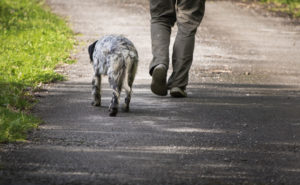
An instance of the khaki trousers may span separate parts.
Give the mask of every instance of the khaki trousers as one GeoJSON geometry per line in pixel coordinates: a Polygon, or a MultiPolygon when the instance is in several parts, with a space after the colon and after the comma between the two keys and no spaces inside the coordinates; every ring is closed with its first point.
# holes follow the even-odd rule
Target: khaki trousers
{"type": "Polygon", "coordinates": [[[168,88],[177,87],[185,89],[188,83],[188,74],[192,63],[194,48],[196,31],[201,22],[204,15],[205,7],[205,0],[150,0],[151,26],[151,30],[152,50],[153,58],[151,62],[149,71],[151,76],[155,66],[159,64],[164,64],[169,68],[169,50],[171,29],[177,21],[178,30],[173,48],[172,61],[173,71],[168,81],[168,88]]]}

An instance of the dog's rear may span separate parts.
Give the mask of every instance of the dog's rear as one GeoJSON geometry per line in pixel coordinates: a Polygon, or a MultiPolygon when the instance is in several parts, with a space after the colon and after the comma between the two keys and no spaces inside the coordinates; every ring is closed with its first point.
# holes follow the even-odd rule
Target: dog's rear
{"type": "Polygon", "coordinates": [[[126,95],[124,107],[124,111],[129,111],[129,106],[131,98],[132,88],[133,83],[137,69],[138,59],[138,54],[134,46],[131,41],[122,36],[115,36],[111,35],[105,37],[99,41],[94,42],[93,44],[89,46],[89,50],[90,58],[93,63],[94,69],[93,89],[92,92],[94,101],[91,103],[95,106],[101,106],[101,75],[108,75],[109,79],[109,83],[113,91],[113,96],[109,108],[110,116],[116,116],[118,111],[119,103],[119,99],[122,87],[125,91],[126,95]]]}

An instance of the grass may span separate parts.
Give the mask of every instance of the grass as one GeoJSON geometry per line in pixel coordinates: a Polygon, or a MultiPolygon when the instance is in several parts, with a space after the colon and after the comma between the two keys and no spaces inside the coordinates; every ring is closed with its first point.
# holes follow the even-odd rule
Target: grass
{"type": "Polygon", "coordinates": [[[54,70],[57,65],[61,63],[73,63],[69,56],[75,42],[73,37],[73,33],[64,20],[53,14],[45,7],[43,2],[39,0],[1,0],[0,3],[0,142],[15,141],[26,139],[26,134],[28,130],[36,127],[41,121],[28,114],[29,111],[35,101],[31,93],[38,87],[40,83],[47,83],[65,79],[62,75],[56,73],[54,70]]]}
{"type": "Polygon", "coordinates": [[[271,7],[268,8],[272,11],[279,12],[283,12],[289,14],[291,17],[298,18],[300,17],[300,0],[260,0],[260,2],[267,4],[271,7]]]}

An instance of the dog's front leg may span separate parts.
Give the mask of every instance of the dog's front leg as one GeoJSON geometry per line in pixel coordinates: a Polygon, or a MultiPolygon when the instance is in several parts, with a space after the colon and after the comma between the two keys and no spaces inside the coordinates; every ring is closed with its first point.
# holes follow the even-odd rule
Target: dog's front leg
{"type": "Polygon", "coordinates": [[[101,106],[101,75],[96,75],[93,77],[92,84],[92,94],[93,100],[91,104],[94,106],[101,106]]]}

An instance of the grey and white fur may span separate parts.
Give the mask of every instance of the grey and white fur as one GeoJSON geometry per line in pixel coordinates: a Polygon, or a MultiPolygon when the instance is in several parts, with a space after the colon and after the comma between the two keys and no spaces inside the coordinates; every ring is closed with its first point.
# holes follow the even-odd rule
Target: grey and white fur
{"type": "Polygon", "coordinates": [[[132,91],[132,87],[135,76],[137,70],[138,60],[138,53],[132,42],[123,36],[117,35],[108,35],[90,45],[88,49],[90,59],[94,69],[94,74],[92,82],[92,96],[93,98],[92,105],[97,106],[101,106],[101,75],[107,75],[109,80],[110,87],[113,89],[113,93],[111,102],[109,108],[109,116],[115,116],[118,112],[120,94],[123,87],[126,93],[125,102],[123,107],[125,112],[129,111],[129,106],[131,98],[132,91]]]}

